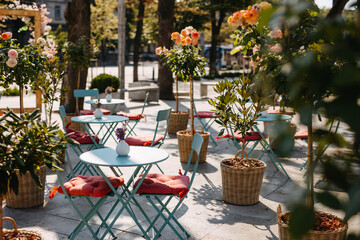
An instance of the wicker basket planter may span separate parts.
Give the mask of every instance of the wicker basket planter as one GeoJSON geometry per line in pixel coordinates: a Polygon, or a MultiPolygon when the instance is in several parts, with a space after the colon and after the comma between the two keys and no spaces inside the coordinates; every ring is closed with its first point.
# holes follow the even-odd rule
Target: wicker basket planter
{"type": "Polygon", "coordinates": [[[68,123],[72,123],[69,125],[69,128],[76,130],[81,131],[81,127],[79,126],[81,126],[79,122],[72,122],[71,119],[73,117],[78,115],[75,115],[75,113],[67,113],[66,115],[66,119],[68,123]]]}
{"type": "Polygon", "coordinates": [[[7,220],[8,221],[10,221],[13,225],[14,230],[4,230],[3,235],[4,233],[4,240],[12,239],[37,240],[44,240],[44,238],[38,233],[34,231],[22,230],[18,230],[17,227],[16,223],[13,218],[7,217],[2,218],[3,221],[7,220]]]}
{"type": "MultiPolygon", "coordinates": [[[[6,197],[6,206],[14,208],[28,208],[38,206],[43,204],[44,200],[44,188],[42,189],[38,188],[35,182],[28,171],[25,175],[20,175],[19,171],[16,169],[17,176],[19,180],[19,191],[17,195],[13,192],[9,192],[6,197]]],[[[44,165],[34,172],[39,176],[42,186],[45,186],[46,172],[46,166],[44,165]]]]}
{"type": "MultiPolygon", "coordinates": [[[[190,133],[190,130],[184,130],[182,131],[178,131],[177,134],[178,143],[180,159],[180,162],[187,163],[190,154],[192,141],[193,141],[193,137],[190,133]]],[[[202,148],[200,154],[199,159],[199,163],[201,163],[206,162],[206,158],[207,150],[210,134],[209,132],[199,131],[195,131],[197,132],[202,136],[204,140],[202,148]]],[[[195,163],[196,161],[196,152],[191,159],[191,163],[195,163]]]]}
{"type": "MultiPolygon", "coordinates": [[[[297,238],[297,240],[341,240],[346,239],[346,235],[348,227],[348,225],[344,223],[344,227],[338,229],[333,231],[320,231],[310,230],[305,236],[301,238],[297,238]]],[[[293,239],[290,234],[288,225],[283,222],[281,218],[284,214],[285,215],[290,213],[282,213],[280,205],[279,206],[277,212],[277,221],[279,233],[279,239],[282,240],[291,240],[293,239]]],[[[338,219],[338,220],[342,221],[340,218],[331,214],[322,212],[317,212],[323,215],[338,219]]]]}
{"type": "Polygon", "coordinates": [[[189,111],[172,111],[171,114],[169,122],[168,133],[170,134],[174,134],[179,131],[187,129],[188,122],[189,118],[189,111]]]}
{"type": "MultiPolygon", "coordinates": [[[[258,161],[264,164],[260,167],[255,167],[239,168],[225,164],[226,159],[221,162],[222,187],[223,191],[223,200],[228,203],[236,205],[251,205],[255,204],[259,202],[259,197],[263,178],[266,167],[266,164],[262,161],[255,159],[244,158],[246,159],[240,159],[238,160],[258,161]]],[[[239,159],[237,157],[240,151],[235,155],[235,159],[239,159]]]]}

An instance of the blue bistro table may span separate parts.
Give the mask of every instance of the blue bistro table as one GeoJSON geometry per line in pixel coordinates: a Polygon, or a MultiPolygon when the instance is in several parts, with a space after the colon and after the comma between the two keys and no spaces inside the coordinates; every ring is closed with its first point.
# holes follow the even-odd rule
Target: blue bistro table
{"type": "Polygon", "coordinates": [[[111,135],[114,139],[114,137],[112,134],[117,126],[119,122],[126,122],[130,120],[126,117],[114,115],[104,115],[100,118],[98,119],[93,116],[95,115],[82,115],[80,116],[73,117],[72,116],[71,121],[80,123],[89,135],[92,140],[97,148],[102,148],[110,137],[111,135]],[[100,131],[104,128],[102,127],[105,127],[105,132],[103,136],[102,137],[102,141],[101,143],[97,143],[92,135],[92,134],[99,135],[100,131]],[[91,124],[100,124],[101,126],[99,130],[95,133],[95,131],[91,128],[91,124]]]}
{"type": "MultiPolygon", "coordinates": [[[[140,146],[130,146],[130,153],[126,156],[120,156],[111,148],[106,148],[98,149],[86,152],[80,155],[80,160],[85,163],[94,166],[110,187],[114,193],[117,199],[105,218],[105,222],[110,216],[116,207],[120,202],[122,206],[112,221],[109,225],[110,229],[125,209],[132,218],[143,234],[146,239],[150,239],[147,233],[142,226],[131,207],[130,202],[137,206],[148,222],[150,222],[150,220],[145,212],[137,201],[134,196],[153,164],[161,162],[167,159],[170,155],[165,151],[160,149],[140,146]],[[118,168],[131,167],[135,167],[135,169],[128,181],[123,186],[123,191],[120,193],[113,187],[100,167],[109,167],[116,176],[120,175],[117,170],[118,168]],[[141,179],[136,187],[131,190],[130,187],[139,173],[143,174],[141,179]]],[[[103,237],[107,234],[106,230],[103,237]]]]}
{"type": "MultiPolygon", "coordinates": [[[[259,159],[261,160],[265,153],[267,153],[270,159],[278,171],[278,168],[275,162],[277,162],[288,178],[289,178],[289,176],[274,152],[271,148],[271,143],[275,140],[276,136],[275,130],[272,139],[270,142],[267,141],[265,136],[263,134],[259,129],[257,125],[255,125],[254,128],[261,135],[262,139],[261,144],[264,150],[259,159]],[[270,153],[266,152],[269,151],[270,153]]],[[[287,121],[292,119],[292,116],[280,114],[267,114],[261,116],[254,121],[259,122],[264,122],[268,123],[280,121],[287,121]]]]}
{"type": "MultiPolygon", "coordinates": [[[[111,116],[114,112],[114,109],[115,111],[117,105],[125,103],[126,101],[122,99],[113,99],[109,102],[105,100],[107,99],[100,99],[100,103],[103,105],[114,105],[111,111],[110,110],[110,114],[111,116]]],[[[88,100],[84,101],[85,103],[90,104],[91,104],[93,110],[95,110],[95,106],[98,102],[98,100],[96,99],[91,99],[93,100],[88,100]]]]}

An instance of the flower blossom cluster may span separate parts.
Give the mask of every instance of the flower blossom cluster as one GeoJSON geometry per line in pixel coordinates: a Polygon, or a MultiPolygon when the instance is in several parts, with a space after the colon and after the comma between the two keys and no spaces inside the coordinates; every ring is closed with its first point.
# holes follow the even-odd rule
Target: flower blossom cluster
{"type": "Polygon", "coordinates": [[[250,25],[255,25],[258,21],[260,17],[260,11],[272,8],[271,4],[267,2],[262,2],[260,3],[252,5],[254,6],[249,6],[247,10],[241,10],[234,13],[233,14],[233,15],[228,18],[228,23],[236,27],[240,26],[243,28],[245,28],[250,25]]]}
{"type": "Polygon", "coordinates": [[[165,47],[161,47],[161,46],[157,48],[156,49],[155,51],[156,55],[166,54],[170,51],[165,47]]]}
{"type": "Polygon", "coordinates": [[[126,139],[125,138],[126,131],[126,127],[125,125],[121,128],[117,128],[115,131],[116,136],[119,141],[122,140],[126,139]]]}
{"type": "Polygon", "coordinates": [[[174,40],[175,44],[178,45],[184,46],[187,45],[194,45],[194,46],[198,44],[198,40],[200,35],[192,26],[189,26],[179,32],[173,32],[171,35],[171,39],[174,40]]]}

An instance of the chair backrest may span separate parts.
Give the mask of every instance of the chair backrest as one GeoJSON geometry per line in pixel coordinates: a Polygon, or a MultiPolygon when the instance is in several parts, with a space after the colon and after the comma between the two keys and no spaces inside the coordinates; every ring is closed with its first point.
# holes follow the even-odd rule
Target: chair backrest
{"type": "Polygon", "coordinates": [[[200,134],[199,133],[195,133],[192,143],[192,147],[188,160],[184,174],[185,175],[187,175],[188,172],[190,167],[193,154],[195,151],[197,154],[197,158],[195,163],[194,166],[188,189],[190,189],[191,186],[195,176],[196,170],[197,172],[199,156],[202,148],[203,142],[204,141],[200,134]]]}
{"type": "Polygon", "coordinates": [[[79,111],[79,102],[78,98],[90,97],[94,97],[98,98],[99,94],[99,90],[97,89],[87,89],[89,90],[81,89],[77,89],[73,91],[74,95],[75,99],[76,97],[76,113],[80,112],[79,111]]]}
{"type": "Polygon", "coordinates": [[[157,122],[156,125],[155,131],[153,139],[151,146],[153,146],[153,144],[155,141],[158,130],[159,124],[160,123],[164,121],[166,121],[166,127],[165,132],[163,138],[158,147],[160,147],[163,143],[167,135],[169,123],[170,116],[171,114],[172,108],[168,108],[170,109],[163,110],[159,110],[157,114],[156,121],[157,122]]]}
{"type": "Polygon", "coordinates": [[[62,122],[64,131],[66,132],[66,126],[68,123],[66,117],[66,113],[65,108],[62,104],[59,108],[59,112],[62,122]]]}
{"type": "Polygon", "coordinates": [[[149,91],[148,93],[147,91],[145,97],[144,102],[141,113],[139,114],[143,114],[144,112],[145,106],[146,108],[147,100],[149,95],[149,91]]]}

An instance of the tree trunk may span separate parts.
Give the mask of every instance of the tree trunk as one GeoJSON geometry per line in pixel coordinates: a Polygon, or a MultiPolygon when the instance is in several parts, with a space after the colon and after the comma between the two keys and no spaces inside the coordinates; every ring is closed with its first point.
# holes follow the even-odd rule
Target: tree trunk
{"type": "MultiPolygon", "coordinates": [[[[0,208],[0,240],[4,239],[3,238],[3,222],[2,215],[3,217],[2,209],[2,205],[0,208]]],[[[2,204],[3,199],[3,195],[0,195],[0,200],[2,204]]]]}
{"type": "MultiPolygon", "coordinates": [[[[175,0],[158,0],[159,28],[159,41],[158,39],[159,46],[164,46],[169,49],[172,45],[171,38],[171,33],[173,32],[174,14],[175,0]]],[[[173,81],[172,74],[169,68],[159,61],[159,65],[158,82],[160,94],[160,99],[165,100],[174,100],[173,89],[173,81]]]]}
{"type": "Polygon", "coordinates": [[[307,128],[308,132],[308,140],[307,159],[307,173],[306,171],[307,177],[307,205],[309,209],[313,209],[314,207],[314,182],[313,173],[314,169],[313,162],[313,140],[312,125],[312,121],[310,121],[310,123],[307,128]]]}
{"type": "Polygon", "coordinates": [[[193,137],[195,133],[194,124],[194,112],[193,108],[194,104],[193,95],[193,78],[191,74],[190,77],[190,112],[191,124],[190,128],[191,130],[191,134],[193,137]]]}
{"type": "MultiPolygon", "coordinates": [[[[210,14],[211,18],[211,39],[210,58],[209,66],[210,68],[210,74],[214,75],[218,72],[216,64],[217,54],[217,48],[218,42],[221,26],[225,16],[224,15],[223,11],[220,10],[219,15],[217,20],[216,9],[212,9],[210,14]]],[[[212,0],[212,4],[214,5],[216,0],[212,0]]]]}
{"type": "Polygon", "coordinates": [[[137,82],[138,80],[138,67],[139,57],[141,45],[141,41],[143,25],[144,11],[145,6],[144,5],[144,0],[139,0],[138,16],[137,23],[136,35],[134,41],[134,46],[133,65],[133,82],[137,82]]]}
{"type": "Polygon", "coordinates": [[[342,12],[346,4],[349,0],[333,0],[333,5],[328,14],[326,18],[334,18],[340,15],[341,15],[342,12]]]}
{"type": "MultiPolygon", "coordinates": [[[[64,15],[65,17],[68,30],[68,41],[71,42],[76,43],[81,36],[86,36],[87,40],[91,39],[90,38],[90,1],[86,0],[73,0],[67,3],[64,15]]],[[[76,108],[74,95],[72,90],[77,89],[77,85],[78,69],[68,67],[67,78],[64,79],[63,85],[69,89],[65,94],[65,99],[64,104],[68,105],[67,110],[70,113],[74,113],[76,108]]],[[[84,67],[81,71],[79,89],[85,89],[87,77],[88,67],[84,67]]],[[[83,99],[79,99],[79,109],[83,109],[83,99]]]]}

